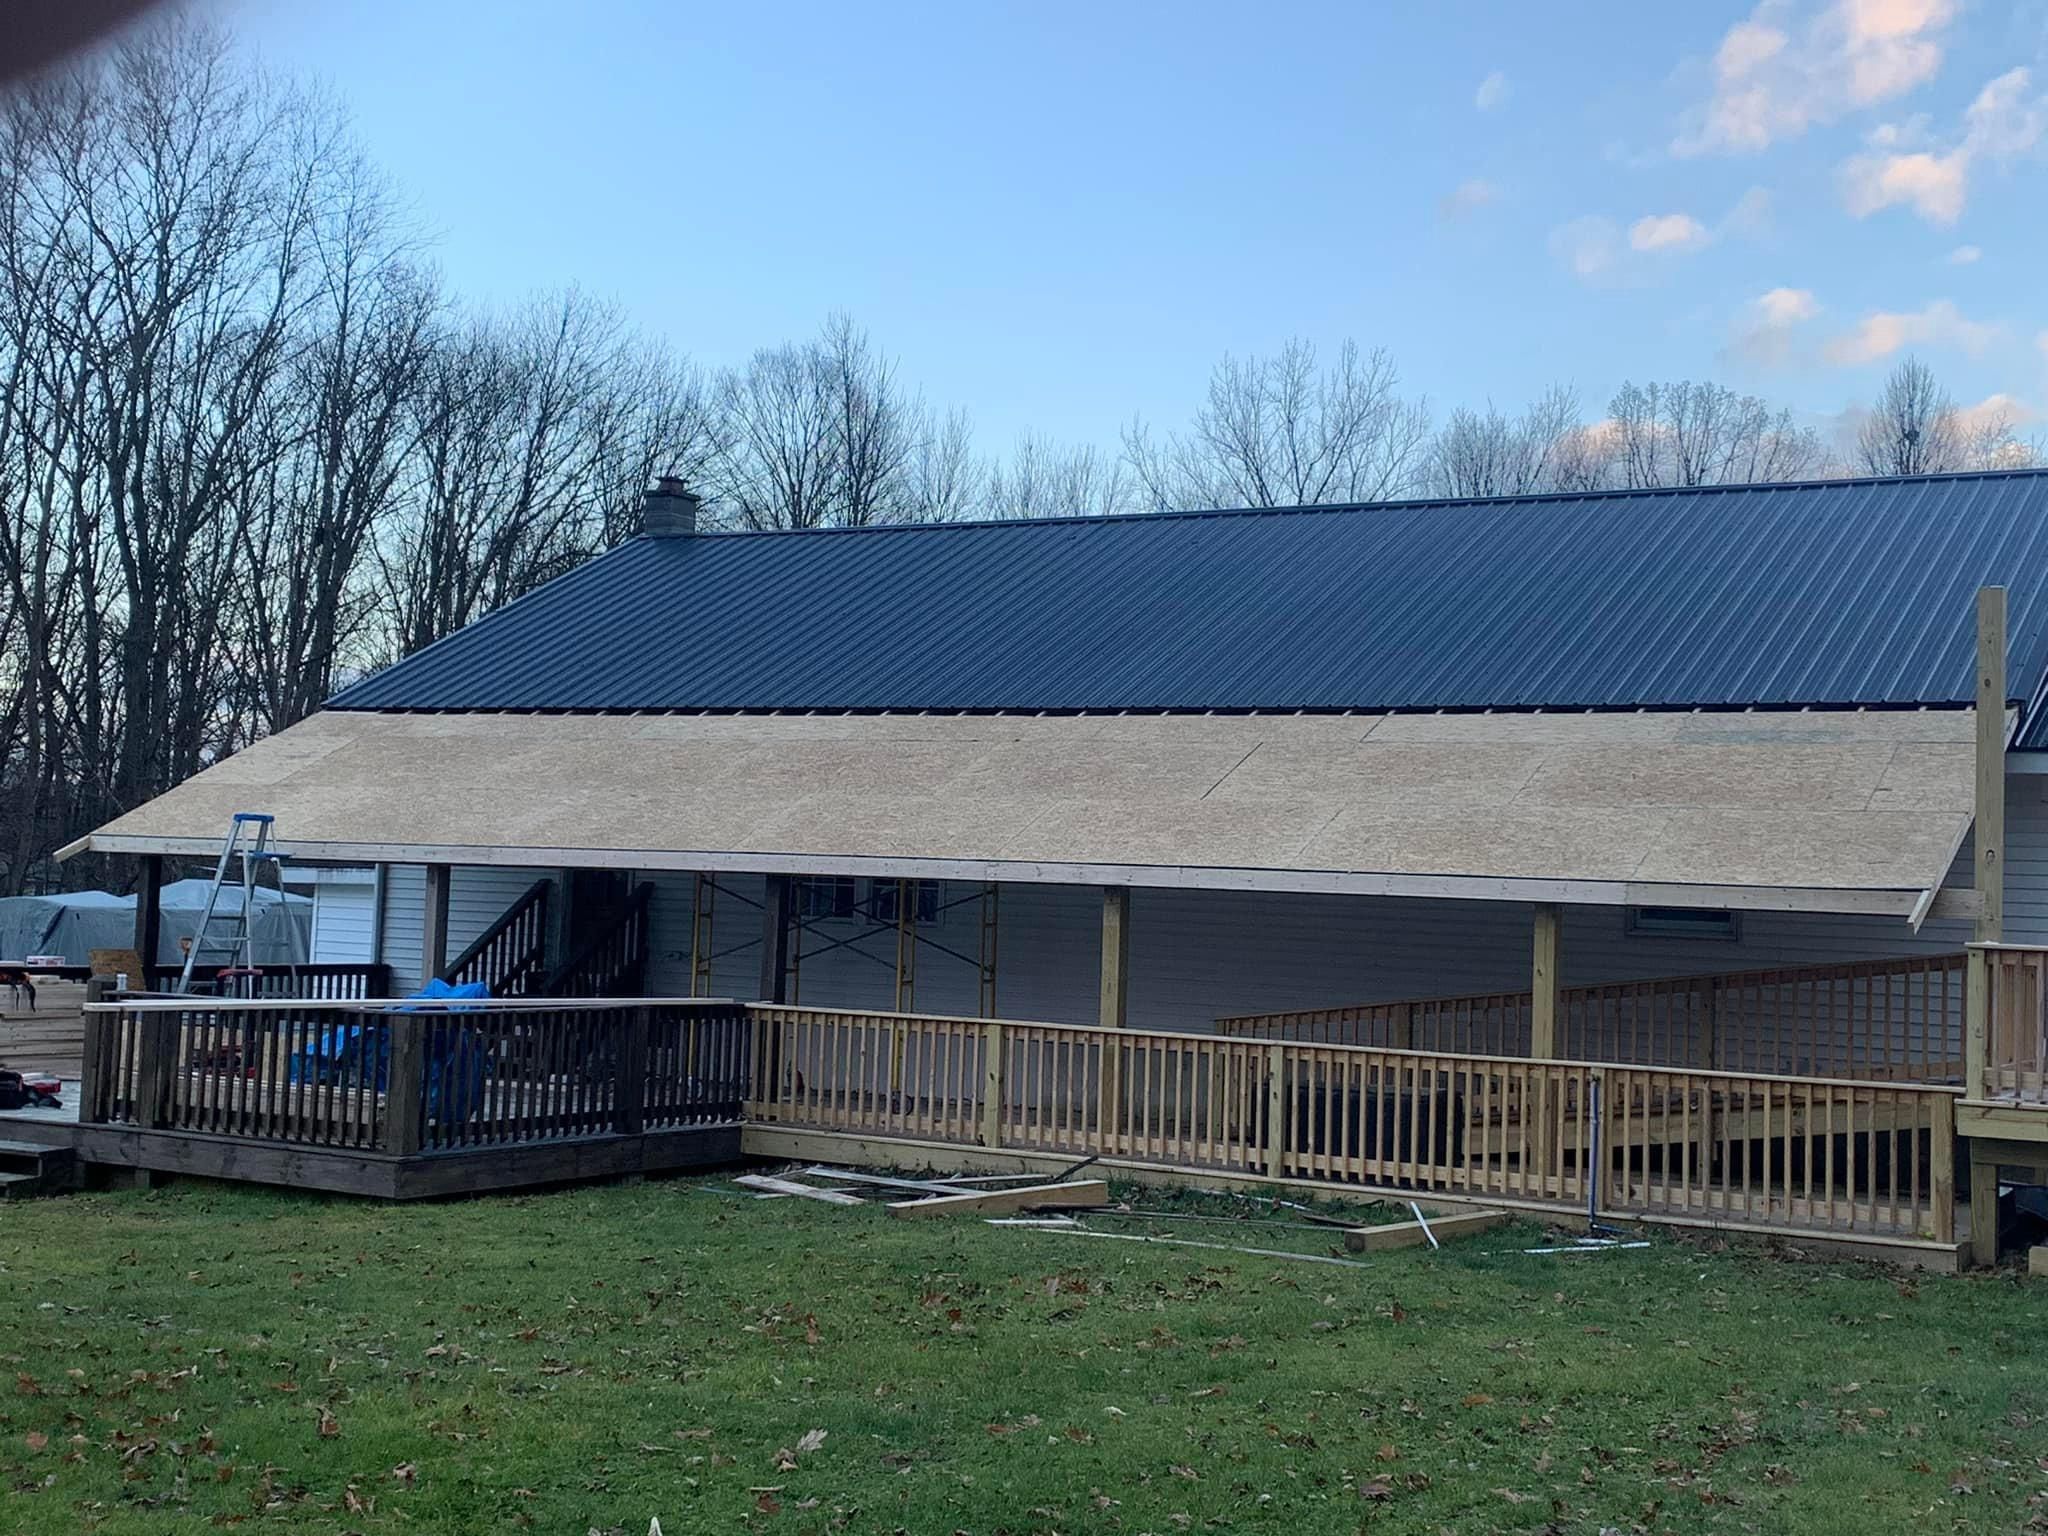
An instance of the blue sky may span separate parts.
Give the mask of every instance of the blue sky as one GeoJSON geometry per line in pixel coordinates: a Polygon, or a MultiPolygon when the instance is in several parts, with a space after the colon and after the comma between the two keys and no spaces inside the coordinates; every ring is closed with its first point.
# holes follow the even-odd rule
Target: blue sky
{"type": "Polygon", "coordinates": [[[1621,378],[1713,377],[1824,419],[1869,398],[1897,357],[1916,350],[1965,403],[1996,397],[2032,432],[2048,409],[2048,0],[1831,0],[1827,3],[1500,5],[683,5],[631,0],[211,0],[265,61],[328,82],[438,237],[439,259],[459,292],[494,300],[570,283],[619,300],[638,321],[710,365],[813,330],[831,309],[851,311],[936,404],[966,407],[989,450],[1029,429],[1108,444],[1134,412],[1167,426],[1185,420],[1219,355],[1271,349],[1290,336],[1384,346],[1436,409],[1488,400],[1513,408],[1555,381],[1575,383],[1595,413],[1621,378]]]}

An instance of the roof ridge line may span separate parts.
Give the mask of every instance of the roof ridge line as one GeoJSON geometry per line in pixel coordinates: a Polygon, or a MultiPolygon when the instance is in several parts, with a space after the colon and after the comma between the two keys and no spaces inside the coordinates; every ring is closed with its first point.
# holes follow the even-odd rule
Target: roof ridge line
{"type": "MultiPolygon", "coordinates": [[[[1554,491],[1479,497],[1433,496],[1371,501],[1290,504],[1255,507],[1216,507],[1094,514],[1070,513],[1038,517],[1006,517],[822,526],[808,528],[706,529],[692,537],[699,539],[738,539],[933,532],[967,529],[1025,528],[1051,526],[1401,511],[1696,496],[1840,489],[1872,485],[1900,485],[2048,478],[2048,465],[2041,466],[1933,472],[1902,476],[1861,475],[1778,481],[1751,481],[1554,491]]],[[[637,533],[628,543],[648,537],[637,533]]]]}

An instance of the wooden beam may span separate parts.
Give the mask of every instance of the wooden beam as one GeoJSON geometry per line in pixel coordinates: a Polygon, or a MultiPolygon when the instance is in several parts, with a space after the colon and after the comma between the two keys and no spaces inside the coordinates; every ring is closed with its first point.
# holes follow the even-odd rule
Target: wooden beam
{"type": "Polygon", "coordinates": [[[2001,940],[2004,897],[2005,779],[2007,609],[2007,589],[1987,586],[1977,592],[1977,671],[1975,767],[1975,885],[1980,898],[1974,935],[1980,943],[2001,940]]]}
{"type": "Polygon", "coordinates": [[[763,906],[763,936],[758,995],[759,1000],[772,1003],[787,1002],[790,923],[792,908],[792,876],[771,873],[767,878],[763,906]]]}
{"type": "Polygon", "coordinates": [[[1102,930],[1100,964],[1100,1025],[1109,1028],[1124,1028],[1127,1022],[1130,919],[1130,888],[1126,886],[1104,886],[1102,892],[1102,930]]]}
{"type": "Polygon", "coordinates": [[[422,928],[422,972],[430,978],[439,976],[447,964],[450,896],[452,866],[444,863],[426,864],[422,928]]]}
{"type": "Polygon", "coordinates": [[[893,1203],[887,1208],[897,1217],[917,1217],[965,1214],[988,1215],[1040,1208],[1098,1208],[1108,1205],[1108,1187],[1105,1181],[1083,1180],[996,1191],[978,1191],[893,1203]]]}
{"type": "Polygon", "coordinates": [[[1534,907],[1532,961],[1531,1034],[1530,1054],[1533,1059],[1554,1059],[1559,1055],[1561,1002],[1560,948],[1563,910],[1555,903],[1539,903],[1534,907]]]}
{"type": "Polygon", "coordinates": [[[140,877],[136,893],[134,948],[144,973],[134,980],[138,988],[148,988],[148,968],[158,962],[161,936],[161,893],[164,882],[164,856],[146,854],[140,861],[140,877]]]}
{"type": "Polygon", "coordinates": [[[1439,1214],[1428,1216],[1429,1234],[1415,1221],[1359,1228],[1347,1232],[1344,1239],[1346,1250],[1353,1252],[1378,1252],[1424,1246],[1432,1233],[1441,1242],[1491,1229],[1510,1221],[1510,1213],[1502,1210],[1477,1210],[1467,1212],[1439,1214]]]}

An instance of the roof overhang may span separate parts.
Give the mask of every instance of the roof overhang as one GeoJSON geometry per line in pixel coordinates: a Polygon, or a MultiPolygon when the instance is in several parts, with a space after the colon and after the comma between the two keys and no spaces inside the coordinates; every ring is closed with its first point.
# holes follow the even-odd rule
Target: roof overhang
{"type": "Polygon", "coordinates": [[[1916,923],[1930,911],[1971,823],[1974,724],[1970,710],[1315,716],[601,715],[323,713],[252,747],[89,835],[65,851],[213,855],[233,811],[272,812],[281,844],[298,859],[820,874],[1894,914],[1916,923]]]}

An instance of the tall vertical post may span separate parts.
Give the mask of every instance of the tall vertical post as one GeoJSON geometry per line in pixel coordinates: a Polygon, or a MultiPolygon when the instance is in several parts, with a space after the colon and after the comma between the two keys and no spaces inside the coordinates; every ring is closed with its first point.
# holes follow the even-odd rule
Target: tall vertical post
{"type": "Polygon", "coordinates": [[[979,994],[981,1015],[986,1018],[995,1018],[997,1010],[997,968],[999,897],[999,885],[992,881],[985,884],[982,891],[980,911],[979,994]]]}
{"type": "Polygon", "coordinates": [[[424,975],[428,978],[439,977],[447,963],[450,899],[452,867],[446,864],[427,864],[425,868],[425,881],[423,905],[421,962],[424,975]]]}
{"type": "Polygon", "coordinates": [[[694,878],[691,965],[691,997],[706,997],[711,996],[712,962],[714,927],[715,877],[700,871],[694,878]]]}
{"type": "Polygon", "coordinates": [[[136,894],[134,949],[143,973],[133,980],[138,990],[149,990],[149,969],[158,963],[161,934],[161,892],[163,884],[164,860],[161,855],[146,855],[140,861],[140,878],[136,894]]]}
{"type": "Polygon", "coordinates": [[[1559,1053],[1561,908],[1555,903],[1540,903],[1534,908],[1531,983],[1532,995],[1530,1057],[1539,1060],[1555,1058],[1559,1053]]]}
{"type": "Polygon", "coordinates": [[[761,1001],[780,1004],[787,1001],[787,978],[790,919],[792,908],[791,876],[770,874],[767,878],[763,909],[763,937],[758,997],[761,1001]]]}
{"type": "Polygon", "coordinates": [[[915,916],[916,882],[899,878],[897,884],[897,909],[895,1011],[907,1013],[913,1011],[915,1000],[915,916]]]}
{"type": "Polygon", "coordinates": [[[1126,1026],[1128,1006],[1128,977],[1130,922],[1130,889],[1121,885],[1102,888],[1102,933],[1100,967],[1100,1024],[1106,1028],[1122,1029],[1126,1026]]]}
{"type": "Polygon", "coordinates": [[[2005,779],[2007,592],[2003,587],[1984,587],[1978,592],[1975,781],[1975,883],[1979,899],[1974,936],[1978,942],[1995,943],[2002,939],[2004,892],[2005,779]]]}

